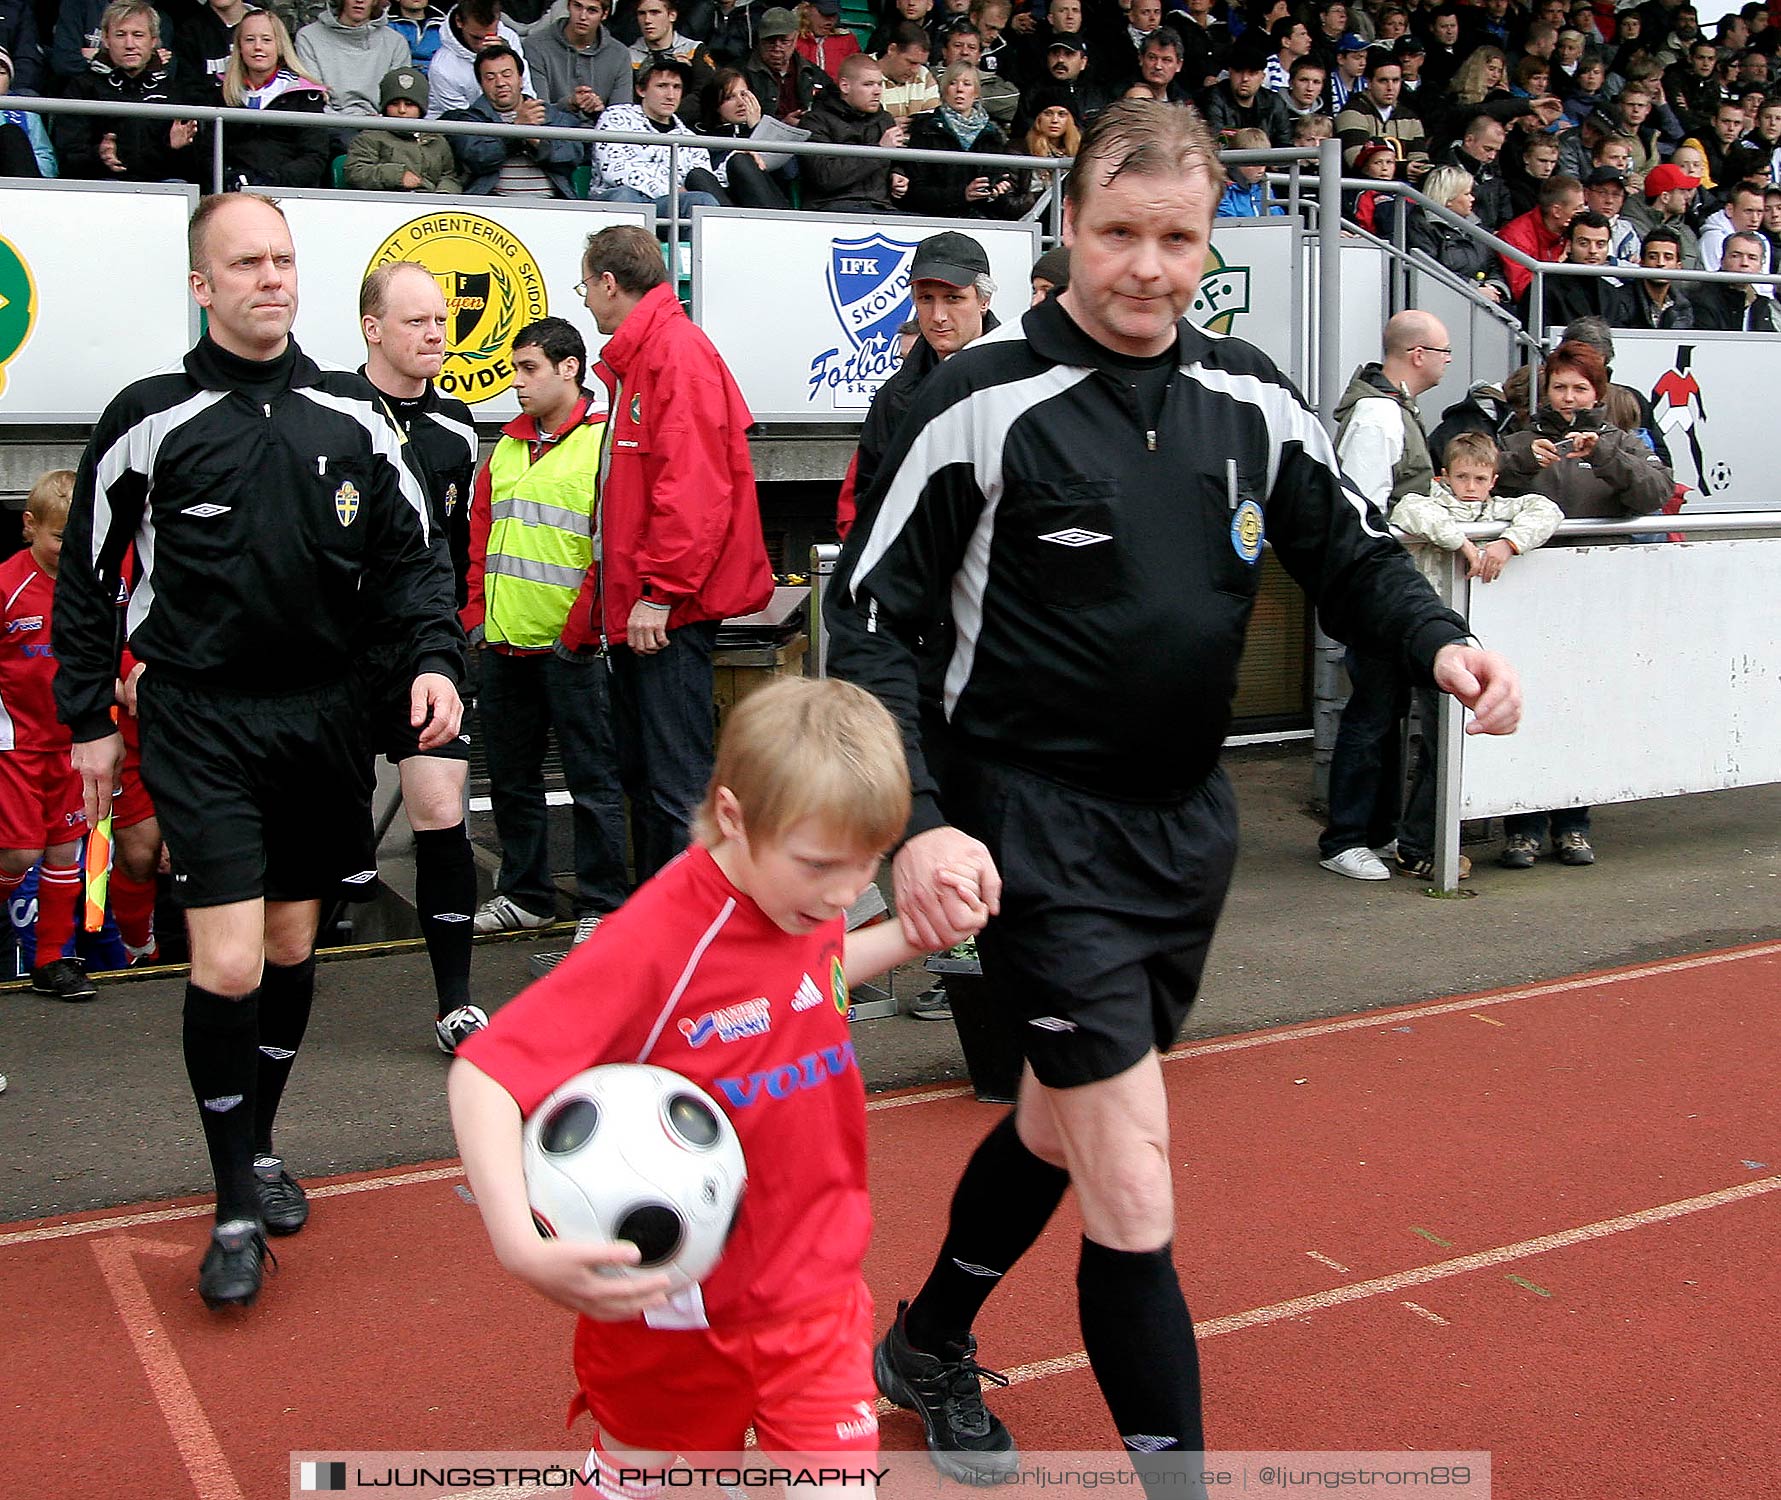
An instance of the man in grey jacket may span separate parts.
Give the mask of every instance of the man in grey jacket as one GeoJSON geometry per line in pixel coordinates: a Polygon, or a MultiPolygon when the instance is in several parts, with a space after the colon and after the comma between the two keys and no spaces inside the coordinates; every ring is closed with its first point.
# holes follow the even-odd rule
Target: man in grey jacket
{"type": "Polygon", "coordinates": [[[412,63],[407,42],[389,27],[375,0],[333,0],[329,11],[297,32],[295,53],[305,75],[329,88],[329,111],[377,117],[382,81],[391,70],[412,63]]]}
{"type": "MultiPolygon", "coordinates": [[[[439,118],[449,111],[474,107],[483,92],[475,68],[475,59],[486,48],[502,42],[519,55],[522,44],[521,36],[503,21],[500,0],[459,0],[447,14],[440,30],[440,43],[429,66],[429,118],[439,118]]],[[[522,56],[522,86],[526,96],[540,97],[522,56]]]]}
{"type": "Polygon", "coordinates": [[[632,96],[632,60],[629,48],[603,26],[608,13],[604,0],[569,0],[565,18],[544,20],[527,35],[523,50],[538,97],[578,116],[578,123],[592,125],[608,104],[629,102],[632,96]]]}

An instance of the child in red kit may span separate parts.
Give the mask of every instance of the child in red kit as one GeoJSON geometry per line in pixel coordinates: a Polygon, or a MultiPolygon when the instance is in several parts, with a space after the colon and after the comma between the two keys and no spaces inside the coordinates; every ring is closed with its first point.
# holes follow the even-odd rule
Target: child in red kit
{"type": "Polygon", "coordinates": [[[66,1001],[88,1001],[97,995],[80,959],[62,956],[74,934],[84,882],[77,854],[86,829],[81,781],[70,765],[71,734],[57,718],[51,687],[56,665],[51,643],[52,604],[62,539],[75,479],[72,470],[50,470],[30,490],[23,522],[27,548],[0,565],[0,901],[8,901],[40,859],[32,989],[66,1001]]]}
{"type": "MultiPolygon", "coordinates": [[[[659,1488],[618,1472],[661,1463],[678,1453],[737,1452],[752,1425],[762,1450],[774,1455],[875,1454],[871,1300],[860,1274],[872,1224],[866,1189],[864,1088],[847,1027],[848,987],[917,955],[896,922],[846,934],[843,917],[904,829],[911,795],[899,732],[871,695],[836,680],[781,680],[732,710],[691,847],[645,885],[547,978],[532,986],[460,1047],[448,1085],[458,1144],[497,1258],[536,1289],[580,1313],[573,1354],[579,1388],[570,1412],[590,1411],[598,1425],[587,1473],[601,1493],[645,1500],[659,1488]],[[636,1246],[541,1239],[527,1207],[521,1152],[522,1121],[553,1089],[582,1069],[608,1062],[646,1062],[674,1070],[707,1090],[734,1123],[749,1164],[749,1188],[722,1260],[704,1282],[668,1298],[666,1275],[613,1276],[605,1268],[636,1265],[636,1246]],[[749,1025],[725,1024],[747,1001],[749,1025]]],[[[981,925],[990,914],[969,876],[946,877],[981,925]]]]}

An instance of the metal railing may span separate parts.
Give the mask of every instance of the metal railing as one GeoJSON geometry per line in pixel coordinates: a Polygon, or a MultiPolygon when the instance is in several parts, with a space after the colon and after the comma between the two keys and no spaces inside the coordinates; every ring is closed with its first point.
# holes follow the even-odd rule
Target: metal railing
{"type": "MultiPolygon", "coordinates": [[[[680,162],[683,149],[698,148],[727,154],[752,149],[748,138],[632,132],[583,127],[529,126],[442,119],[410,120],[332,112],[307,113],[208,106],[37,98],[8,94],[6,106],[53,118],[62,115],[193,122],[210,127],[210,190],[220,192],[226,188],[225,134],[229,125],[331,133],[366,131],[527,140],[569,140],[591,148],[605,143],[665,148],[669,155],[669,226],[676,265],[682,241],[690,231],[690,217],[683,213],[680,162]]],[[[816,142],[776,140],[756,145],[796,157],[868,158],[897,164],[958,166],[966,159],[973,168],[1034,172],[1050,179],[1033,212],[1042,206],[1048,215],[1048,238],[1054,244],[1061,235],[1062,179],[1072,163],[1070,158],[1046,158],[1012,154],[971,153],[816,142]]]]}

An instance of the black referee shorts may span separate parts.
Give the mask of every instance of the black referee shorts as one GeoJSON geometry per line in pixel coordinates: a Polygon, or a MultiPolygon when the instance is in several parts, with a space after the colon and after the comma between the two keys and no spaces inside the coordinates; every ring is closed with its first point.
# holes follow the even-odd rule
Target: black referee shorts
{"type": "Polygon", "coordinates": [[[255,899],[298,901],[331,897],[345,878],[375,867],[370,772],[355,695],[349,682],[292,694],[260,695],[212,691],[169,681],[149,670],[139,689],[143,780],[154,801],[172,864],[173,894],[184,907],[211,907],[255,899]]]}
{"type": "Polygon", "coordinates": [[[955,750],[945,791],[949,820],[988,845],[1003,879],[1001,909],[978,939],[988,999],[1020,1018],[1023,1050],[1041,1084],[1065,1089],[1113,1077],[1175,1042],[1198,993],[1203,968],[1233,870],[1237,836],[1236,804],[1228,780],[1220,769],[1183,802],[1160,805],[1114,801],[955,750]]]}
{"type": "Polygon", "coordinates": [[[398,647],[381,646],[365,654],[356,671],[356,688],[362,707],[368,751],[372,759],[381,754],[393,765],[416,756],[466,762],[470,761],[470,737],[465,731],[439,747],[423,751],[417,746],[421,731],[410,725],[410,697],[414,676],[405,651],[398,647]]]}

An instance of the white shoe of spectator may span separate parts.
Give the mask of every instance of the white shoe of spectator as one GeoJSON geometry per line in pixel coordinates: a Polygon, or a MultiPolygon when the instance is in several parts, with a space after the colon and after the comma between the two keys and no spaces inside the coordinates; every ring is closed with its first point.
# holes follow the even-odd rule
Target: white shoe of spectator
{"type": "Polygon", "coordinates": [[[1384,845],[1376,848],[1372,851],[1381,861],[1388,861],[1395,858],[1398,850],[1398,840],[1394,838],[1384,845]]]}
{"type": "Polygon", "coordinates": [[[601,914],[590,913],[582,916],[577,920],[575,935],[571,946],[579,946],[589,938],[600,924],[602,919],[601,914]]]}
{"type": "Polygon", "coordinates": [[[495,894],[478,909],[474,917],[474,931],[479,934],[538,929],[550,925],[553,920],[552,915],[539,915],[519,906],[504,894],[495,894]]]}
{"type": "Polygon", "coordinates": [[[1349,878],[1361,880],[1390,880],[1390,872],[1382,861],[1369,849],[1357,846],[1344,850],[1333,856],[1320,860],[1321,867],[1349,878]]]}

